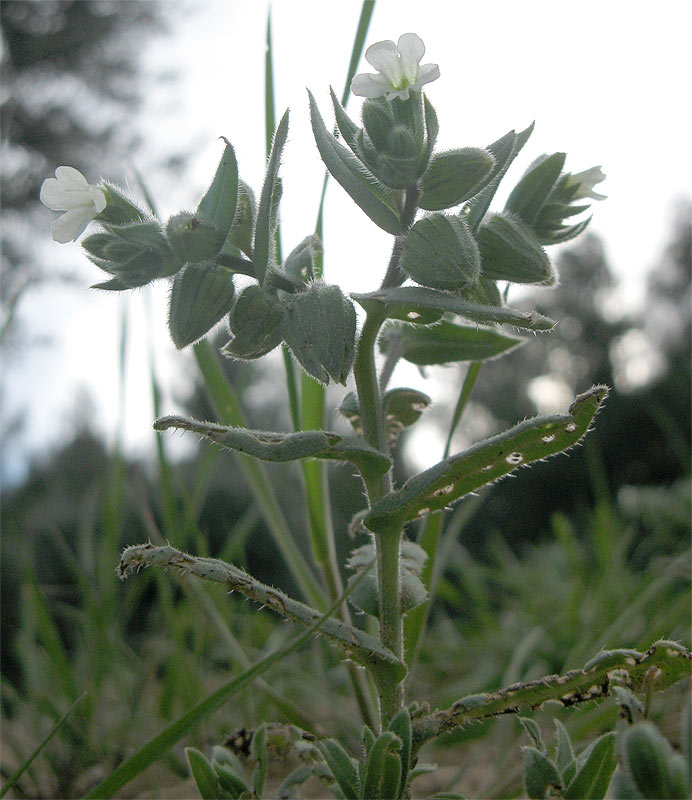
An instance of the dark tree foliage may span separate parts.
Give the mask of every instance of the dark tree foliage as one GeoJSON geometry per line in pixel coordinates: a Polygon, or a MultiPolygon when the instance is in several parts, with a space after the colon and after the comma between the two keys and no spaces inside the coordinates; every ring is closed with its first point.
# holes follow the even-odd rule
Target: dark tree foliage
{"type": "Polygon", "coordinates": [[[0,26],[3,50],[2,75],[4,90],[1,131],[3,152],[1,171],[1,199],[4,219],[2,238],[4,261],[2,276],[2,338],[11,330],[18,299],[29,286],[55,273],[36,262],[31,233],[39,207],[38,196],[41,183],[60,164],[74,165],[94,180],[101,173],[116,177],[124,155],[137,143],[127,122],[140,100],[141,82],[138,73],[138,53],[148,37],[163,28],[157,0],[1,0],[0,5],[0,26]]]}

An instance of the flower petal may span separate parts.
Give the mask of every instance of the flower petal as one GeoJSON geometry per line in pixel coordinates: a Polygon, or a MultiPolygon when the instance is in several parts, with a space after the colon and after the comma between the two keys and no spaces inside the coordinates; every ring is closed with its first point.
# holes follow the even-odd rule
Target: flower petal
{"type": "Polygon", "coordinates": [[[413,33],[406,33],[399,38],[397,48],[400,55],[401,67],[403,73],[411,84],[416,81],[418,74],[419,64],[425,52],[425,46],[421,38],[413,33]]]}
{"type": "Polygon", "coordinates": [[[418,90],[425,84],[437,80],[440,76],[439,65],[430,63],[422,65],[419,70],[417,79],[413,87],[418,90]]]}
{"type": "Polygon", "coordinates": [[[352,79],[351,86],[351,90],[353,94],[371,99],[382,96],[392,89],[390,82],[383,76],[379,74],[374,74],[362,73],[357,75],[352,79]]]}
{"type": "Polygon", "coordinates": [[[55,178],[47,178],[42,184],[40,192],[40,201],[49,208],[53,210],[63,211],[70,207],[67,194],[64,189],[60,186],[59,181],[55,178]]]}
{"type": "Polygon", "coordinates": [[[399,86],[402,78],[401,64],[397,48],[393,41],[387,40],[371,45],[366,51],[365,56],[366,60],[386,78],[394,86],[399,86]]]}
{"type": "Polygon", "coordinates": [[[93,197],[93,202],[95,210],[98,213],[102,212],[106,207],[107,203],[107,199],[104,191],[97,187],[92,187],[93,197]]]}
{"type": "Polygon", "coordinates": [[[53,239],[59,243],[67,243],[76,240],[93,218],[94,214],[88,209],[82,207],[69,210],[52,223],[52,229],[53,239]]]}
{"type": "Polygon", "coordinates": [[[60,166],[55,171],[56,176],[62,188],[69,191],[78,190],[85,190],[89,185],[87,180],[83,174],[74,167],[66,166],[60,166]]]}

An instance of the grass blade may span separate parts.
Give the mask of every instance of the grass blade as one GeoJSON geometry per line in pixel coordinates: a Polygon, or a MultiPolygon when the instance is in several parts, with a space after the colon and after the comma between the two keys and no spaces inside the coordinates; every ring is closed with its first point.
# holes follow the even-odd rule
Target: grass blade
{"type": "Polygon", "coordinates": [[[4,796],[17,782],[58,731],[61,728],[77,705],[83,700],[88,692],[83,692],[73,703],[27,760],[25,760],[0,790],[0,798],[4,796]]]}

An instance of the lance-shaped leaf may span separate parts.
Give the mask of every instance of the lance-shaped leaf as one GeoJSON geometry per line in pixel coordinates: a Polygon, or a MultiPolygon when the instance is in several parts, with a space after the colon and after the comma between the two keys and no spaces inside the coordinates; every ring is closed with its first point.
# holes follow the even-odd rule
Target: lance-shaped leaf
{"type": "Polygon", "coordinates": [[[212,183],[209,189],[199,203],[195,216],[203,222],[211,226],[215,232],[218,245],[217,252],[220,251],[228,235],[235,216],[238,197],[238,170],[236,158],[233,148],[225,139],[226,145],[212,183]]]}
{"type": "Polygon", "coordinates": [[[556,153],[550,156],[542,156],[533,163],[510,194],[505,205],[505,210],[516,213],[521,219],[529,225],[534,223],[560,177],[566,158],[566,153],[556,153]]]}
{"type": "Polygon", "coordinates": [[[418,314],[423,318],[432,312],[441,314],[451,313],[482,324],[508,324],[518,328],[536,331],[549,331],[555,326],[555,321],[534,311],[524,312],[507,307],[477,304],[453,294],[422,287],[405,286],[366,294],[351,294],[353,298],[367,310],[378,304],[384,305],[387,318],[402,319],[413,322],[417,321],[413,315],[418,314]]]}
{"type": "Polygon", "coordinates": [[[467,284],[476,282],[480,276],[481,262],[477,243],[466,224],[457,215],[432,214],[417,221],[408,233],[404,241],[400,266],[413,280],[425,286],[441,289],[457,289],[467,284]]]}
{"type": "Polygon", "coordinates": [[[388,800],[397,796],[401,774],[401,761],[397,752],[401,747],[401,741],[397,735],[391,731],[384,731],[376,740],[369,751],[365,765],[360,795],[361,800],[388,800]]]}
{"type": "Polygon", "coordinates": [[[238,186],[237,205],[231,228],[222,252],[227,251],[236,256],[236,248],[252,260],[253,255],[253,235],[257,210],[257,205],[253,191],[245,182],[239,179],[238,186]]]}
{"type": "Polygon", "coordinates": [[[491,215],[478,230],[477,237],[480,250],[483,276],[495,280],[505,280],[517,283],[536,283],[549,284],[554,282],[554,274],[550,260],[532,230],[519,218],[507,213],[491,215]]]}
{"type": "Polygon", "coordinates": [[[608,392],[605,386],[597,386],[576,398],[566,414],[539,417],[523,422],[506,432],[477,444],[464,452],[448,458],[407,481],[401,488],[385,496],[373,506],[364,519],[364,524],[373,532],[399,531],[405,522],[446,506],[467,494],[504,476],[518,467],[563,451],[575,444],[587,431],[592,420],[608,392]]]}
{"type": "Polygon", "coordinates": [[[401,778],[396,800],[400,800],[404,797],[408,781],[411,758],[411,747],[412,741],[410,712],[408,708],[402,708],[395,716],[390,723],[389,728],[393,732],[401,739],[402,743],[399,753],[401,761],[401,778]]]}
{"type": "Polygon", "coordinates": [[[318,747],[334,778],[342,792],[345,800],[359,800],[359,779],[356,762],[352,759],[336,739],[327,739],[317,743],[318,747]]]}
{"type": "Polygon", "coordinates": [[[330,94],[335,113],[335,118],[338,129],[342,137],[355,154],[355,141],[358,133],[361,129],[348,115],[332,88],[330,86],[330,94]]]}
{"type": "MultiPolygon", "coordinates": [[[[307,605],[290,597],[274,587],[262,583],[238,567],[217,559],[197,557],[182,552],[170,546],[155,546],[149,543],[126,548],[121,557],[117,572],[123,580],[132,572],[146,566],[159,566],[177,569],[205,580],[222,583],[230,590],[239,592],[260,605],[268,607],[283,617],[309,626],[319,621],[322,616],[319,612],[307,605]]],[[[329,616],[321,625],[321,632],[340,646],[354,660],[371,668],[384,667],[394,679],[401,680],[406,672],[404,665],[374,637],[335,618],[329,616]]]]}
{"type": "Polygon", "coordinates": [[[404,231],[392,201],[387,199],[388,193],[365,168],[360,161],[327,130],[313,96],[309,92],[311,123],[317,146],[324,163],[330,173],[373,222],[391,234],[401,235],[404,231]]]}
{"type": "Polygon", "coordinates": [[[291,252],[286,258],[283,264],[283,269],[285,273],[294,279],[306,283],[314,277],[314,257],[322,252],[322,243],[320,239],[315,233],[304,238],[291,252]]]}
{"type": "Polygon", "coordinates": [[[338,286],[316,281],[309,285],[306,291],[288,297],[284,302],[287,313],[284,329],[286,343],[307,373],[320,382],[327,384],[330,378],[343,385],[350,372],[355,350],[356,313],[353,304],[343,294],[338,286]]]}
{"type": "Polygon", "coordinates": [[[173,428],[195,432],[215,442],[225,448],[267,461],[284,462],[309,457],[352,462],[360,469],[374,475],[384,475],[392,465],[390,459],[370,446],[361,437],[351,436],[345,437],[331,431],[302,431],[294,433],[277,433],[225,426],[172,415],[160,418],[154,424],[154,430],[161,431],[173,428]]]}
{"type": "Polygon", "coordinates": [[[563,796],[572,800],[579,800],[583,798],[594,798],[594,800],[601,800],[605,795],[617,763],[615,751],[615,733],[611,732],[603,735],[589,748],[586,754],[581,754],[578,762],[584,760],[575,776],[564,790],[563,796]]]}
{"type": "MultiPolygon", "coordinates": [[[[403,429],[412,425],[418,420],[423,412],[431,404],[431,398],[423,392],[409,388],[399,387],[387,391],[383,398],[383,415],[390,444],[394,444],[403,429]]],[[[338,410],[351,424],[357,435],[362,435],[363,431],[362,423],[358,401],[356,395],[352,392],[348,392],[343,399],[338,410]]]]}
{"type": "Polygon", "coordinates": [[[278,207],[281,195],[281,184],[278,176],[281,154],[287,138],[289,113],[288,109],[284,114],[275,132],[257,212],[254,241],[253,261],[255,265],[255,274],[261,282],[264,278],[267,268],[274,262],[274,237],[278,220],[278,207]]]}
{"type": "Polygon", "coordinates": [[[419,161],[419,171],[426,169],[430,161],[439,131],[439,125],[437,116],[434,108],[425,95],[423,97],[426,134],[423,147],[419,161]]]}
{"type": "Polygon", "coordinates": [[[422,180],[422,192],[419,202],[421,208],[431,211],[443,210],[457,205],[479,193],[490,180],[495,162],[493,155],[485,149],[467,147],[436,154],[432,158],[422,180]]]}
{"type": "Polygon", "coordinates": [[[198,790],[204,800],[213,800],[218,797],[217,781],[217,777],[211,765],[204,755],[198,750],[192,747],[186,747],[185,752],[187,756],[189,765],[198,790]]]}
{"type": "Polygon", "coordinates": [[[228,270],[209,261],[186,265],[176,276],[172,285],[169,307],[169,330],[176,348],[180,349],[202,337],[230,310],[234,293],[233,276],[228,270]]]}
{"type": "Polygon", "coordinates": [[[513,130],[485,148],[495,157],[495,164],[488,183],[480,193],[470,200],[466,212],[466,220],[473,233],[477,230],[494,197],[500,182],[514,159],[521,150],[532,133],[534,126],[533,122],[529,127],[517,134],[513,130]]]}
{"type": "Polygon", "coordinates": [[[419,365],[434,365],[465,361],[481,361],[496,357],[522,344],[524,340],[504,335],[492,329],[462,326],[444,320],[433,326],[390,325],[379,339],[380,350],[386,354],[389,344],[389,334],[392,330],[396,333],[402,357],[409,362],[419,365]]]}
{"type": "Polygon", "coordinates": [[[273,295],[265,291],[255,283],[244,289],[238,297],[229,316],[229,326],[233,337],[224,347],[222,352],[231,358],[244,359],[254,359],[263,356],[280,344],[283,339],[283,328],[287,313],[281,302],[273,295]]]}

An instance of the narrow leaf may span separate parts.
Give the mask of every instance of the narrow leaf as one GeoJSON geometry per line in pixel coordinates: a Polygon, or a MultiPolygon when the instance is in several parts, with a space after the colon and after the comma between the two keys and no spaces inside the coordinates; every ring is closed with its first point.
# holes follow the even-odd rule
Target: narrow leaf
{"type": "Polygon", "coordinates": [[[319,152],[329,172],[341,185],[356,203],[373,222],[391,234],[399,235],[404,232],[400,221],[392,206],[383,199],[386,195],[386,190],[378,184],[374,176],[368,174],[365,168],[352,153],[336,140],[334,136],[327,130],[313,96],[309,92],[311,124],[319,152]]]}
{"type": "Polygon", "coordinates": [[[467,223],[473,232],[477,230],[494,197],[500,182],[507,170],[530,136],[534,128],[533,123],[527,128],[518,134],[512,131],[491,144],[486,149],[495,157],[495,165],[491,174],[488,185],[476,196],[468,204],[466,216],[467,223]]]}
{"type": "Polygon", "coordinates": [[[587,431],[592,419],[609,392],[604,386],[597,386],[576,398],[567,414],[539,417],[523,422],[506,432],[479,443],[462,453],[449,458],[410,479],[399,489],[387,495],[375,504],[365,518],[364,523],[372,532],[382,532],[400,528],[407,521],[445,507],[465,495],[512,472],[518,467],[563,451],[575,444],[587,431]]]}
{"type": "Polygon", "coordinates": [[[238,169],[234,151],[231,144],[227,142],[211,186],[198,205],[196,216],[213,227],[217,233],[220,250],[230,230],[235,214],[238,196],[238,169]]]}
{"type": "Polygon", "coordinates": [[[338,741],[334,739],[327,739],[317,743],[317,745],[331,771],[333,776],[347,800],[356,800],[359,796],[359,780],[356,765],[338,741]]]}
{"type": "Polygon", "coordinates": [[[367,758],[360,795],[363,800],[367,800],[393,797],[393,794],[383,794],[382,790],[384,781],[387,776],[386,767],[386,759],[389,754],[401,746],[401,742],[398,736],[390,731],[384,731],[376,740],[372,746],[367,758]]]}
{"type": "MultiPolygon", "coordinates": [[[[475,327],[461,326],[444,320],[433,326],[417,326],[397,325],[395,330],[400,338],[401,355],[405,360],[418,365],[432,365],[468,361],[480,361],[494,358],[522,344],[524,340],[500,334],[494,330],[475,327]]],[[[380,350],[387,352],[388,340],[386,333],[380,339],[380,350]]]]}
{"type": "Polygon", "coordinates": [[[548,790],[552,788],[560,789],[561,785],[560,777],[554,764],[545,753],[533,747],[522,747],[522,759],[524,771],[524,781],[527,794],[533,800],[544,800],[548,794],[548,790]]]}
{"type": "Polygon", "coordinates": [[[264,788],[267,772],[268,761],[267,750],[266,724],[262,724],[255,732],[252,739],[251,748],[251,754],[257,763],[253,779],[253,791],[255,796],[259,798],[263,797],[264,788]]]}
{"type": "Polygon", "coordinates": [[[534,223],[559,178],[565,162],[566,153],[556,153],[537,160],[529,169],[512,191],[509,196],[505,205],[505,210],[514,212],[519,216],[530,226],[534,223]]]}
{"type": "Polygon", "coordinates": [[[600,737],[592,747],[588,758],[564,791],[564,797],[573,800],[591,799],[600,800],[604,797],[617,763],[615,751],[615,733],[609,732],[600,737]]]}
{"type": "Polygon", "coordinates": [[[396,798],[399,800],[404,797],[408,780],[411,757],[411,722],[409,710],[407,708],[403,708],[395,715],[388,728],[397,735],[401,740],[402,744],[399,754],[401,761],[401,778],[396,798]]]}
{"type": "Polygon", "coordinates": [[[192,747],[186,747],[185,751],[191,771],[197,787],[201,795],[204,800],[214,800],[218,797],[217,780],[216,775],[211,765],[204,755],[198,750],[192,747]]]}
{"type": "Polygon", "coordinates": [[[278,126],[274,137],[264,182],[257,211],[255,230],[253,259],[256,274],[259,280],[263,281],[267,268],[274,262],[274,237],[276,229],[279,199],[281,193],[278,175],[282,150],[286,142],[288,130],[289,113],[287,109],[278,126]]]}
{"type": "Polygon", "coordinates": [[[539,331],[550,331],[555,325],[554,321],[536,312],[523,312],[507,307],[481,305],[449,293],[422,287],[405,286],[366,294],[352,294],[351,297],[367,310],[370,303],[384,305],[387,317],[412,321],[417,321],[411,318],[413,314],[427,315],[432,311],[444,313],[451,313],[479,323],[491,323],[508,324],[518,328],[539,331]]]}

